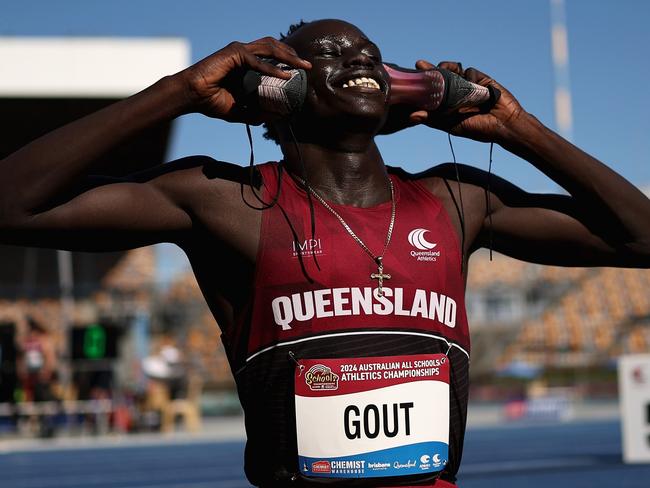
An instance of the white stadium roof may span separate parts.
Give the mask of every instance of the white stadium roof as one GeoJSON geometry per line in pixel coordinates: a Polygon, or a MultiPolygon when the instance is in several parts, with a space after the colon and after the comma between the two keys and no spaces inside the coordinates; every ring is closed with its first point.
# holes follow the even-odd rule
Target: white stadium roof
{"type": "Polygon", "coordinates": [[[188,66],[190,59],[190,44],[185,38],[157,38],[43,37],[0,37],[0,97],[43,98],[61,97],[66,98],[122,98],[137,92],[166,75],[175,73],[188,66]]]}
{"type": "MultiPolygon", "coordinates": [[[[0,159],[55,128],[102,108],[141,90],[164,76],[183,70],[191,61],[189,41],[179,38],[20,37],[0,37],[0,112],[3,116],[3,132],[0,138],[0,159]]],[[[57,296],[59,292],[57,251],[46,249],[26,249],[16,246],[0,246],[0,297],[31,296],[57,296]]],[[[147,130],[142,136],[126,142],[110,151],[97,161],[96,171],[101,175],[120,176],[143,170],[166,161],[173,121],[167,121],[147,130]]],[[[73,253],[75,283],[79,285],[76,292],[85,293],[93,288],[110,266],[122,253],[111,253],[92,255],[73,253]]]]}

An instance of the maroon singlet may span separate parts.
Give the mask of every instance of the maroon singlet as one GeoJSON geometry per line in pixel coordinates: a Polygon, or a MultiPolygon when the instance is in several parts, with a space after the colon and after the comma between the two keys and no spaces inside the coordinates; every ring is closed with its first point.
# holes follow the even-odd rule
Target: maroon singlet
{"type": "MultiPolygon", "coordinates": [[[[225,331],[223,336],[246,417],[247,441],[245,469],[250,482],[261,486],[309,484],[309,480],[301,479],[297,460],[293,389],[294,359],[310,358],[365,357],[433,353],[446,353],[450,361],[450,396],[449,461],[441,477],[453,482],[460,462],[465,426],[468,391],[469,335],[465,308],[459,239],[442,204],[423,186],[402,170],[390,169],[396,200],[396,217],[392,240],[383,259],[385,270],[392,278],[384,282],[384,298],[377,295],[377,281],[369,277],[378,267],[332,214],[314,199],[316,233],[312,240],[310,210],[306,192],[287,174],[282,175],[278,204],[263,212],[252,299],[241,316],[237,330],[225,331]]],[[[376,255],[383,249],[391,213],[391,201],[373,207],[361,208],[330,204],[376,255]]],[[[258,165],[263,181],[263,197],[268,203],[278,192],[278,163],[258,165]]],[[[435,478],[412,478],[398,484],[433,484],[435,478]]],[[[374,479],[365,484],[380,486],[391,484],[374,479]]]]}

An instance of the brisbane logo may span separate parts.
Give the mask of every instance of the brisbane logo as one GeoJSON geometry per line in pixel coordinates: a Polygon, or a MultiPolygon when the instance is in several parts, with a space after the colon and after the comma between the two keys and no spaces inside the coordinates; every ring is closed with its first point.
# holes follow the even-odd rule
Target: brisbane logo
{"type": "Polygon", "coordinates": [[[429,230],[421,228],[419,228],[411,231],[408,235],[408,242],[414,247],[420,250],[431,250],[436,247],[437,243],[432,243],[427,241],[424,236],[425,233],[429,232],[429,230]]]}

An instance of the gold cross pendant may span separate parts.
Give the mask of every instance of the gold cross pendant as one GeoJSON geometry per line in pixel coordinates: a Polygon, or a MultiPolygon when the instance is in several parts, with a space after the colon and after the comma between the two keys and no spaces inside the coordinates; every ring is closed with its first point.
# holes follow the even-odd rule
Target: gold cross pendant
{"type": "Polygon", "coordinates": [[[386,280],[391,279],[391,275],[383,272],[384,269],[381,255],[375,259],[378,268],[377,273],[373,273],[370,275],[371,279],[378,279],[378,295],[383,297],[383,280],[386,279],[386,280]]]}

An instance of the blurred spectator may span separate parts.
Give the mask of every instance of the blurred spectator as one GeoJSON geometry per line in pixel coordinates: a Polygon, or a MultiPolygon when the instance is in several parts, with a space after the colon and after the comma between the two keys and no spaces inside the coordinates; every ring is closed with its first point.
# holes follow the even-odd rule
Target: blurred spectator
{"type": "Polygon", "coordinates": [[[202,382],[198,376],[190,373],[188,365],[179,349],[171,338],[163,337],[158,353],[143,359],[143,370],[149,379],[147,404],[150,409],[157,410],[160,415],[161,430],[166,431],[173,431],[176,415],[182,416],[188,429],[196,432],[200,427],[200,412],[199,403],[202,386],[202,382]]]}
{"type": "Polygon", "coordinates": [[[27,331],[25,335],[17,337],[17,344],[20,356],[18,369],[24,393],[25,401],[39,402],[55,400],[51,388],[51,384],[54,378],[56,367],[56,356],[53,342],[47,330],[31,317],[27,317],[27,331]]]}
{"type": "MultiPolygon", "coordinates": [[[[17,348],[19,352],[18,373],[22,386],[25,402],[53,402],[57,400],[52,391],[52,384],[56,377],[56,354],[52,337],[46,328],[32,317],[26,317],[27,329],[26,334],[17,336],[17,348]]],[[[37,413],[39,422],[39,432],[42,437],[51,437],[54,433],[54,416],[45,411],[37,413]]]]}

